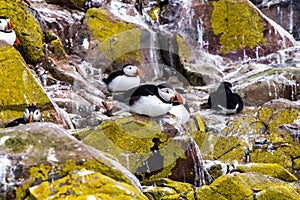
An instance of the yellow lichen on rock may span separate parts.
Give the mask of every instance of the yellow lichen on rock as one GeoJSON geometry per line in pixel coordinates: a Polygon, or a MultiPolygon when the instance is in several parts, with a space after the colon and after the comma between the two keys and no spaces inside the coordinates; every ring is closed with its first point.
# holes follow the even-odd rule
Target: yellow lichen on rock
{"type": "Polygon", "coordinates": [[[127,23],[112,17],[107,10],[102,9],[90,8],[86,13],[86,23],[91,32],[91,36],[93,40],[97,40],[100,42],[99,46],[100,52],[105,59],[111,62],[120,59],[124,60],[129,62],[133,60],[141,62],[142,57],[140,50],[140,38],[141,34],[140,30],[136,28],[133,24],[127,23]]]}
{"type": "Polygon", "coordinates": [[[56,180],[51,183],[47,181],[43,182],[40,184],[29,189],[32,199],[78,199],[83,197],[93,196],[97,199],[108,199],[137,200],[145,200],[147,199],[138,189],[131,185],[121,182],[115,180],[98,172],[96,172],[84,169],[80,169],[82,170],[75,172],[60,179],[56,180]]]}
{"type": "Polygon", "coordinates": [[[14,47],[7,46],[0,48],[0,83],[3,87],[0,91],[0,108],[1,119],[4,121],[10,120],[14,118],[18,118],[23,116],[24,109],[28,105],[35,104],[41,108],[46,108],[51,104],[47,96],[43,90],[27,68],[25,62],[20,54],[14,47]]]}

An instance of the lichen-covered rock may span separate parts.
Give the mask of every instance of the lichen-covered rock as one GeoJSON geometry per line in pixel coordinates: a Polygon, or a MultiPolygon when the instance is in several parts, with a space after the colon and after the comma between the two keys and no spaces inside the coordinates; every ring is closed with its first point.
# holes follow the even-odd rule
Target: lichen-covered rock
{"type": "Polygon", "coordinates": [[[169,179],[163,178],[159,179],[158,179],[147,182],[143,187],[144,194],[151,200],[162,199],[179,199],[194,200],[194,189],[191,184],[180,182],[173,181],[169,179]]]}
{"type": "Polygon", "coordinates": [[[19,0],[10,0],[12,1],[0,0],[0,15],[5,16],[11,19],[15,26],[15,30],[16,34],[20,41],[20,44],[18,48],[20,52],[26,61],[30,63],[35,63],[40,60],[44,57],[43,46],[43,34],[41,29],[38,23],[28,10],[26,6],[23,1],[19,0]]]}
{"type": "Polygon", "coordinates": [[[22,117],[26,106],[33,104],[37,105],[44,113],[44,117],[48,118],[47,113],[49,114],[49,110],[52,109],[50,101],[38,82],[35,79],[27,67],[24,60],[20,54],[14,47],[7,46],[0,48],[0,64],[2,67],[0,71],[0,82],[4,87],[0,92],[0,110],[1,116],[0,123],[8,122],[8,121],[13,119],[22,117]]]}
{"type": "Polygon", "coordinates": [[[289,182],[297,181],[298,179],[292,174],[284,168],[281,166],[277,164],[267,163],[248,163],[250,164],[243,165],[239,165],[238,164],[237,169],[243,172],[256,172],[262,174],[263,174],[280,179],[284,181],[289,182]]]}
{"type": "Polygon", "coordinates": [[[292,190],[284,186],[272,186],[272,187],[257,193],[254,198],[257,200],[265,200],[269,199],[276,200],[298,200],[300,197],[299,193],[298,193],[294,190],[292,190]]]}
{"type": "Polygon", "coordinates": [[[115,17],[105,9],[100,9],[92,8],[87,10],[85,17],[85,22],[90,32],[89,33],[91,40],[98,40],[99,44],[95,52],[91,52],[87,54],[87,59],[99,66],[103,65],[106,66],[110,65],[112,62],[117,63],[119,62],[124,63],[141,63],[142,61],[141,48],[140,43],[141,31],[132,24],[131,23],[127,23],[115,17]],[[97,55],[95,58],[95,53],[97,55]]]}
{"type": "MultiPolygon", "coordinates": [[[[0,131],[0,158],[2,165],[3,174],[2,175],[6,181],[2,183],[1,196],[7,199],[22,199],[27,197],[27,191],[29,187],[33,187],[43,182],[42,186],[49,185],[48,181],[54,181],[59,179],[63,179],[73,174],[82,169],[90,170],[100,173],[113,179],[118,182],[123,182],[127,184],[140,189],[140,185],[137,179],[126,169],[115,160],[100,152],[90,147],[83,144],[71,136],[69,132],[64,129],[60,126],[50,123],[39,123],[37,122],[0,131]],[[17,187],[7,187],[9,186],[15,186],[17,187]],[[8,189],[2,190],[4,188],[8,189]]],[[[58,192],[64,193],[63,186],[58,192]]]]}
{"type": "Polygon", "coordinates": [[[248,200],[257,199],[252,196],[256,196],[263,195],[261,199],[273,199],[276,192],[273,193],[274,189],[271,189],[271,191],[267,191],[271,188],[284,188],[283,190],[277,191],[280,197],[285,197],[285,199],[289,197],[292,199],[300,199],[300,194],[296,192],[296,187],[290,184],[279,179],[256,173],[232,173],[220,177],[215,180],[211,185],[201,187],[196,193],[196,199],[198,200],[231,199],[250,199],[248,200]]]}
{"type": "MultiPolygon", "coordinates": [[[[100,150],[109,153],[118,159],[120,163],[127,167],[131,172],[136,174],[141,181],[145,181],[167,177],[173,180],[180,181],[184,178],[186,182],[196,185],[201,185],[203,180],[203,170],[201,154],[195,143],[188,135],[184,137],[177,137],[168,135],[156,121],[141,117],[136,116],[126,117],[126,118],[103,122],[100,126],[94,129],[91,129],[89,134],[86,130],[83,132],[84,138],[82,138],[83,142],[100,150]]],[[[170,132],[177,131],[173,126],[170,126],[170,132]]],[[[80,139],[81,133],[78,133],[80,139]]]]}
{"type": "Polygon", "coordinates": [[[148,200],[138,189],[131,185],[123,182],[117,181],[113,179],[98,172],[87,170],[83,168],[79,171],[75,171],[72,173],[60,179],[55,180],[50,183],[47,180],[33,187],[29,188],[30,194],[30,199],[92,199],[90,198],[99,199],[108,199],[141,200],[148,200]]]}
{"type": "Polygon", "coordinates": [[[49,45],[48,48],[53,54],[56,59],[62,59],[66,57],[66,53],[63,46],[62,42],[60,40],[56,39],[57,40],[52,40],[49,45]]]}

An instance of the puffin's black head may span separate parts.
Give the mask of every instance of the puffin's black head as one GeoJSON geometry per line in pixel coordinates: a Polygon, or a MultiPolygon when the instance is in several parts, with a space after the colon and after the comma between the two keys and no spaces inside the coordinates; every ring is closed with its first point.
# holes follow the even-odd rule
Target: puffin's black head
{"type": "Polygon", "coordinates": [[[33,106],[29,106],[25,109],[23,117],[25,121],[30,123],[33,122],[39,122],[41,119],[41,113],[40,111],[36,106],[32,105],[33,106]]]}

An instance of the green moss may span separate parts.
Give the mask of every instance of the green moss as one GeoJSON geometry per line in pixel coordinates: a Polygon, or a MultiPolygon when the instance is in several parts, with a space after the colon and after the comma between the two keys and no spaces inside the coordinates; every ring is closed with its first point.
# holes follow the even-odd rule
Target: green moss
{"type": "Polygon", "coordinates": [[[10,138],[5,141],[5,146],[9,148],[15,153],[21,152],[22,151],[26,148],[25,144],[26,142],[21,139],[23,138],[17,137],[15,138],[10,138]]]}
{"type": "Polygon", "coordinates": [[[251,49],[258,45],[260,43],[264,43],[263,30],[263,23],[257,12],[252,8],[245,2],[241,0],[237,1],[225,0],[220,0],[213,3],[214,9],[212,13],[212,17],[211,22],[213,31],[216,35],[220,35],[221,51],[226,54],[232,51],[236,51],[241,50],[247,47],[251,49]]]}
{"type": "Polygon", "coordinates": [[[241,170],[243,172],[255,172],[263,174],[274,177],[280,179],[284,181],[290,182],[297,181],[297,178],[283,167],[277,164],[269,163],[252,163],[250,164],[237,166],[237,169],[241,170]]]}
{"type": "Polygon", "coordinates": [[[64,49],[63,45],[60,40],[56,39],[57,40],[52,40],[49,45],[49,47],[48,47],[53,54],[57,59],[60,59],[66,57],[66,53],[64,49]]]}
{"type": "Polygon", "coordinates": [[[26,61],[30,63],[34,63],[40,60],[44,57],[43,48],[43,34],[41,29],[39,25],[35,19],[28,10],[26,6],[22,0],[9,0],[11,1],[4,0],[0,0],[0,16],[6,16],[11,19],[15,26],[15,30],[18,38],[20,39],[20,44],[18,48],[26,61]]]}
{"type": "Polygon", "coordinates": [[[142,58],[140,50],[140,40],[141,32],[132,24],[124,22],[123,21],[114,19],[106,10],[91,8],[86,13],[86,23],[89,28],[91,32],[92,39],[99,40],[100,44],[100,50],[106,60],[111,61],[111,62],[115,60],[123,60],[128,62],[134,60],[142,63],[142,58]]]}

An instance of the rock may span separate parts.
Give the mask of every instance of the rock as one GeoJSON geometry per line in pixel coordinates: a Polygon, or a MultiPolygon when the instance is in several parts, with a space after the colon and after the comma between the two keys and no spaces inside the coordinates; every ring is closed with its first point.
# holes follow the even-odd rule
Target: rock
{"type": "Polygon", "coordinates": [[[298,180],[295,176],[281,166],[277,164],[265,163],[248,163],[250,164],[243,165],[239,165],[236,167],[239,171],[244,172],[256,172],[262,174],[263,174],[276,178],[280,179],[287,182],[293,182],[298,180]]]}
{"type": "MultiPolygon", "coordinates": [[[[86,60],[92,63],[96,68],[101,67],[103,71],[112,64],[119,66],[123,66],[124,63],[129,63],[136,64],[141,63],[142,59],[140,43],[141,32],[135,25],[131,23],[127,23],[115,17],[110,13],[103,9],[92,8],[87,10],[85,18],[85,23],[88,28],[88,34],[91,38],[85,37],[89,42],[93,41],[97,41],[102,45],[98,45],[94,48],[90,48],[87,50],[86,60]]],[[[78,41],[83,41],[85,38],[79,38],[78,41]]],[[[81,37],[86,35],[85,33],[81,36],[81,37]]]]}
{"type": "Polygon", "coordinates": [[[298,90],[296,82],[297,78],[299,75],[299,70],[295,68],[288,67],[286,68],[276,69],[272,68],[265,70],[258,75],[258,74],[246,77],[248,72],[240,75],[244,77],[241,83],[236,83],[237,87],[237,91],[239,92],[243,99],[245,104],[251,106],[260,106],[265,103],[273,99],[284,98],[294,101],[297,100],[298,90]]]}
{"type": "Polygon", "coordinates": [[[290,184],[279,179],[255,173],[243,173],[241,174],[237,173],[233,173],[222,176],[217,179],[210,185],[201,187],[196,193],[196,199],[199,200],[203,199],[207,200],[214,199],[253,199],[253,196],[258,196],[261,194],[266,199],[271,199],[276,197],[272,191],[276,188],[285,188],[277,192],[280,194],[280,197],[285,197],[285,199],[295,199],[300,198],[300,194],[296,192],[296,187],[290,184]],[[269,193],[270,188],[274,188],[269,193]]]}
{"type": "Polygon", "coordinates": [[[179,199],[194,200],[194,189],[191,184],[180,182],[173,181],[169,179],[163,178],[159,179],[150,181],[143,186],[143,190],[148,199],[174,199],[179,199]]]}
{"type": "Polygon", "coordinates": [[[162,129],[162,127],[155,121],[144,117],[134,116],[124,118],[111,121],[105,121],[96,128],[77,133],[77,137],[82,139],[84,143],[102,151],[110,154],[117,158],[119,162],[128,168],[131,172],[136,174],[142,182],[159,178],[169,178],[176,181],[186,180],[185,182],[193,184],[197,186],[203,184],[204,176],[201,154],[195,143],[188,135],[184,136],[178,136],[178,130],[171,129],[171,125],[168,126],[168,131],[162,129]]]}
{"type": "MultiPolygon", "coordinates": [[[[139,191],[140,185],[137,179],[116,161],[104,154],[90,147],[83,144],[70,135],[71,134],[60,126],[50,123],[39,123],[37,122],[0,131],[0,139],[1,143],[0,148],[1,168],[4,178],[1,186],[4,193],[1,193],[2,197],[10,199],[19,199],[28,197],[27,189],[31,187],[32,195],[39,195],[38,190],[44,188],[50,188],[49,184],[54,182],[58,184],[63,183],[67,180],[77,181],[79,177],[77,173],[82,169],[94,171],[96,173],[88,177],[92,180],[99,178],[124,186],[123,192],[128,189],[128,193],[143,199],[143,195],[139,191]]],[[[58,196],[65,194],[65,186],[56,192],[58,196]]],[[[94,185],[90,182],[91,188],[96,187],[102,188],[101,181],[94,185]]],[[[113,191],[115,189],[109,188],[113,191]]],[[[44,193],[49,195],[51,193],[44,193]]]]}
{"type": "Polygon", "coordinates": [[[285,200],[283,199],[290,200],[295,200],[300,198],[300,195],[295,190],[291,190],[284,186],[274,186],[267,189],[257,193],[254,198],[258,200],[267,199],[272,199],[277,200],[275,199],[281,200],[285,200]]]}
{"type": "Polygon", "coordinates": [[[0,80],[5,86],[5,88],[1,90],[0,94],[1,116],[0,123],[2,124],[14,119],[22,117],[25,109],[28,105],[35,104],[42,110],[43,114],[43,120],[47,121],[51,121],[61,123],[60,119],[55,110],[49,99],[42,88],[33,75],[32,75],[20,53],[13,47],[8,46],[0,48],[0,64],[2,68],[0,72],[0,80]]]}
{"type": "Polygon", "coordinates": [[[49,199],[72,198],[70,199],[78,198],[95,199],[99,198],[114,199],[123,198],[121,199],[148,200],[138,189],[131,185],[126,183],[114,180],[114,179],[104,175],[102,173],[96,172],[82,168],[80,171],[75,171],[60,179],[55,180],[50,183],[47,181],[45,181],[36,186],[29,188],[30,194],[30,198],[35,199],[49,199]]]}
{"type": "Polygon", "coordinates": [[[44,56],[43,47],[43,34],[41,28],[38,23],[27,9],[26,5],[22,2],[1,0],[0,3],[0,16],[6,16],[11,19],[15,26],[15,30],[16,34],[20,41],[20,46],[17,48],[28,63],[36,63],[41,60],[44,56]]]}

